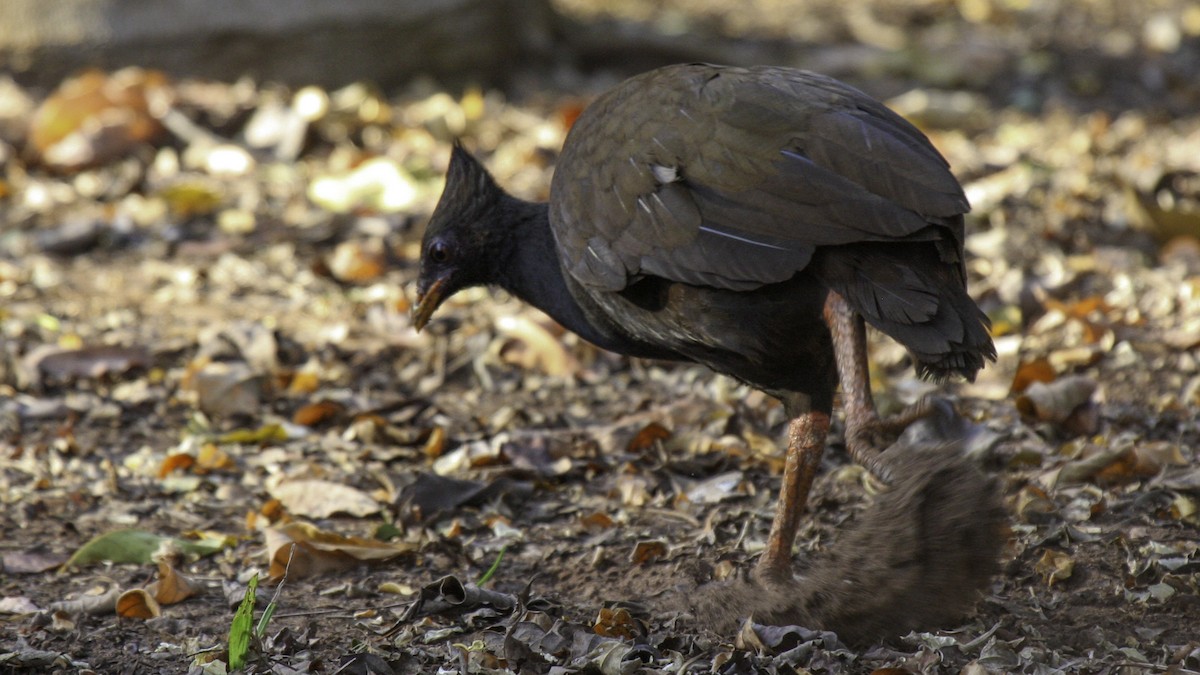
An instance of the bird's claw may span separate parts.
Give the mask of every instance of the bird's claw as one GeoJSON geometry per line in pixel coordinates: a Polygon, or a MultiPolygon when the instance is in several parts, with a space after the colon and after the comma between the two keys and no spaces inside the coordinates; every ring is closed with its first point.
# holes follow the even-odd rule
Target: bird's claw
{"type": "Polygon", "coordinates": [[[925,396],[897,414],[884,418],[874,417],[855,424],[848,420],[846,442],[848,453],[853,460],[866,468],[870,474],[886,486],[892,484],[892,471],[889,465],[889,449],[898,444],[908,444],[902,436],[915,422],[928,419],[928,430],[922,428],[916,440],[927,442],[950,441],[961,437],[961,432],[956,431],[962,422],[949,401],[943,398],[932,396],[925,396]]]}

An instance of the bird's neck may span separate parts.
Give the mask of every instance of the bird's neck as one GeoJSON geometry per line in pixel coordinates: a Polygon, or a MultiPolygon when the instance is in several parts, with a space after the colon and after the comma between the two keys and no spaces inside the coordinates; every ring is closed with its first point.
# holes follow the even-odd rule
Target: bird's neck
{"type": "Polygon", "coordinates": [[[567,277],[562,269],[549,219],[549,204],[528,202],[505,195],[501,208],[506,212],[506,219],[515,229],[514,245],[497,271],[498,285],[517,297],[541,310],[564,327],[597,346],[622,353],[631,353],[637,351],[627,338],[614,330],[606,316],[595,305],[581,306],[580,299],[587,303],[587,295],[575,282],[567,277]]]}

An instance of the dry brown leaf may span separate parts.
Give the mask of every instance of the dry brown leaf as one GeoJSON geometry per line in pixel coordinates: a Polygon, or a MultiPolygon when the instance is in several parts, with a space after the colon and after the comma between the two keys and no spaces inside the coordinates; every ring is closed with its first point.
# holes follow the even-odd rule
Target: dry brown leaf
{"type": "Polygon", "coordinates": [[[313,427],[335,421],[345,414],[346,410],[345,406],[337,402],[326,400],[322,400],[301,406],[293,415],[293,423],[308,427],[313,427]]]}
{"type": "Polygon", "coordinates": [[[1053,470],[1054,480],[1047,483],[1051,485],[1076,483],[1086,481],[1092,478],[1101,470],[1120,458],[1126,452],[1128,448],[1110,445],[1099,447],[1089,444],[1084,447],[1088,451],[1081,457],[1065,464],[1057,469],[1053,470]]]}
{"type": "Polygon", "coordinates": [[[692,503],[699,504],[707,504],[718,503],[736,495],[738,488],[742,483],[744,475],[742,471],[731,471],[719,474],[698,482],[689,486],[683,496],[692,503]]]}
{"type": "Polygon", "coordinates": [[[639,541],[635,546],[631,554],[631,562],[637,565],[649,563],[663,558],[667,555],[668,549],[667,545],[664,541],[658,540],[639,541]]]}
{"type": "Polygon", "coordinates": [[[1025,417],[1051,423],[1074,435],[1089,435],[1095,433],[1099,425],[1098,409],[1092,397],[1096,389],[1095,381],[1085,376],[1068,376],[1050,383],[1032,382],[1015,401],[1016,407],[1025,417]]]}
{"type": "Polygon", "coordinates": [[[625,505],[638,507],[643,506],[649,502],[651,498],[648,487],[649,483],[644,477],[626,474],[622,474],[617,477],[615,485],[617,493],[620,495],[621,503],[625,505]]]}
{"type": "Polygon", "coordinates": [[[1167,443],[1148,443],[1136,444],[1122,452],[1112,461],[1094,474],[1095,482],[1109,484],[1123,484],[1157,475],[1166,465],[1185,466],[1189,463],[1183,455],[1178,445],[1167,443]]]}
{"type": "Polygon", "coordinates": [[[283,518],[287,517],[286,509],[278,499],[270,499],[260,508],[259,512],[271,522],[275,522],[283,518]]]}
{"type": "Polygon", "coordinates": [[[446,433],[444,428],[440,426],[436,426],[431,429],[428,437],[423,447],[423,454],[428,458],[432,460],[441,456],[445,450],[446,446],[446,433]]]}
{"type": "Polygon", "coordinates": [[[496,330],[512,340],[501,347],[500,357],[506,362],[528,369],[536,369],[550,376],[561,377],[569,376],[577,371],[579,367],[578,363],[564,347],[559,339],[544,326],[524,316],[503,316],[496,319],[496,330]]]}
{"type": "Polygon", "coordinates": [[[42,611],[40,607],[34,603],[31,599],[25,596],[0,596],[0,614],[9,615],[32,615],[42,611]]]}
{"type": "Polygon", "coordinates": [[[712,577],[713,581],[719,582],[733,579],[738,574],[739,570],[738,566],[731,560],[722,560],[713,567],[712,577]]]}
{"type": "Polygon", "coordinates": [[[161,616],[161,607],[152,595],[146,589],[131,589],[120,594],[116,602],[116,611],[117,615],[124,618],[141,619],[148,619],[161,616]]]}
{"type": "Polygon", "coordinates": [[[1043,306],[1049,311],[1058,311],[1068,317],[1085,320],[1094,313],[1102,313],[1112,309],[1102,296],[1091,296],[1074,301],[1065,303],[1051,297],[1046,297],[1043,302],[1043,306]]]}
{"type": "Polygon", "coordinates": [[[1200,510],[1198,510],[1196,501],[1186,494],[1182,493],[1177,493],[1174,497],[1171,505],[1168,511],[1170,516],[1175,519],[1194,525],[1200,524],[1200,510]]]}
{"type": "Polygon", "coordinates": [[[383,275],[387,267],[386,260],[377,246],[373,247],[362,242],[351,240],[340,243],[331,255],[327,257],[325,262],[330,273],[335,279],[345,283],[363,284],[373,282],[383,275]]]}
{"type": "Polygon", "coordinates": [[[1057,507],[1044,490],[1032,485],[1027,485],[1018,492],[1016,503],[1016,516],[1024,522],[1029,522],[1037,520],[1042,516],[1056,512],[1057,507]]]}
{"type": "Polygon", "coordinates": [[[1050,549],[1046,549],[1041,557],[1035,565],[1035,570],[1046,582],[1048,586],[1052,586],[1071,577],[1073,573],[1074,561],[1071,556],[1063,552],[1050,549]]]}
{"type": "Polygon", "coordinates": [[[286,570],[289,577],[296,579],[332,571],[352,569],[367,562],[383,562],[417,549],[415,544],[381,542],[377,540],[345,536],[321,530],[313,525],[297,521],[283,526],[265,529],[266,545],[270,562],[270,575],[273,580],[282,579],[286,570]]]}
{"type": "Polygon", "coordinates": [[[381,593],[395,595],[402,595],[407,596],[412,595],[417,591],[412,586],[404,583],[392,581],[388,581],[380,583],[377,590],[381,593]]]}
{"type": "Polygon", "coordinates": [[[196,591],[190,579],[178,572],[173,565],[166,561],[158,561],[158,580],[154,582],[146,589],[160,605],[169,605],[178,603],[194,595],[196,591]]]}
{"type": "Polygon", "coordinates": [[[161,479],[165,478],[170,474],[177,471],[186,471],[196,464],[196,458],[187,453],[176,453],[167,456],[163,461],[158,472],[158,477],[161,479]]]}
{"type": "Polygon", "coordinates": [[[769,650],[754,629],[754,624],[751,618],[747,618],[742,624],[735,642],[736,649],[761,653],[769,653],[769,650]]]}
{"type": "Polygon", "coordinates": [[[308,369],[304,369],[294,373],[288,383],[287,392],[292,395],[303,395],[310,394],[316,391],[320,385],[320,377],[318,373],[308,369]]]}
{"type": "Polygon", "coordinates": [[[102,163],[127,154],[134,145],[150,140],[162,132],[162,127],[150,110],[150,100],[167,92],[167,80],[161,72],[127,67],[110,75],[99,70],[89,70],[64,81],[55,92],[40,105],[31,118],[28,137],[31,149],[44,165],[63,170],[71,170],[102,163]]]}
{"type": "Polygon", "coordinates": [[[66,612],[72,615],[95,615],[112,613],[116,607],[117,600],[121,594],[120,589],[115,585],[107,588],[91,590],[80,597],[68,600],[52,602],[49,607],[53,610],[66,612]]]}
{"type": "Polygon", "coordinates": [[[611,517],[604,513],[600,512],[595,512],[580,517],[580,522],[583,527],[593,530],[602,530],[611,528],[615,525],[615,521],[611,517]]]}
{"type": "Polygon", "coordinates": [[[633,639],[637,626],[634,619],[626,608],[601,608],[595,621],[593,627],[595,633],[602,636],[626,639],[633,639]]]}
{"type": "Polygon", "coordinates": [[[653,447],[656,442],[670,440],[672,432],[658,422],[651,422],[640,429],[629,442],[626,449],[631,453],[640,453],[653,447]]]}
{"type": "Polygon", "coordinates": [[[287,481],[277,485],[269,490],[272,496],[280,501],[288,511],[294,515],[315,518],[327,518],[338,513],[342,513],[358,517],[368,516],[380,512],[381,505],[364,492],[349,486],[329,481],[312,479],[287,481]]]}
{"type": "Polygon", "coordinates": [[[1048,383],[1054,381],[1057,377],[1057,373],[1047,359],[1037,359],[1019,365],[1015,374],[1011,388],[1011,393],[1015,395],[1023,392],[1031,385],[1035,383],[1048,383]]]}
{"type": "Polygon", "coordinates": [[[204,443],[197,452],[195,472],[202,474],[217,471],[229,471],[237,468],[236,460],[214,443],[204,443]]]}

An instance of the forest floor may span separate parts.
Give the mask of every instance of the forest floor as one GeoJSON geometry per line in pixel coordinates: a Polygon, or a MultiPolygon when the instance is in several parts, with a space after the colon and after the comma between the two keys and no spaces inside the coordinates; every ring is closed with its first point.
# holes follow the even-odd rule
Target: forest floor
{"type": "MultiPolygon", "coordinates": [[[[843,2],[750,2],[734,13],[717,2],[614,3],[604,18],[587,2],[561,1],[581,21],[636,21],[657,31],[808,42],[814,67],[848,79],[918,123],[946,156],[972,202],[966,237],[971,293],[991,318],[999,357],[973,384],[919,382],[901,348],[872,333],[873,388],[885,412],[935,391],[985,431],[976,459],[1000,483],[1010,527],[999,574],[962,623],[852,650],[830,634],[755,628],[724,635],[693,628],[669,596],[750,567],[766,540],[782,463],[783,409],[771,398],[698,366],[628,359],[595,349],[520,302],[480,289],[457,294],[419,335],[409,321],[421,231],[438,197],[452,139],[462,139],[516,196],[545,200],[557,152],[570,123],[590,98],[628,74],[561,64],[515,75],[508,88],[447,92],[425,81],[388,93],[360,84],[333,91],[247,82],[173,81],[145,71],[87,74],[55,91],[31,91],[0,77],[0,648],[0,672],[224,672],[233,613],[254,574],[262,575],[258,613],[274,595],[275,613],[250,648],[251,672],[1008,672],[1200,672],[1200,77],[1200,12],[1187,3],[843,2]],[[421,597],[427,614],[400,618],[421,597]]],[[[837,422],[798,542],[798,558],[816,560],[875,497],[870,481],[846,459],[837,422]]]]}

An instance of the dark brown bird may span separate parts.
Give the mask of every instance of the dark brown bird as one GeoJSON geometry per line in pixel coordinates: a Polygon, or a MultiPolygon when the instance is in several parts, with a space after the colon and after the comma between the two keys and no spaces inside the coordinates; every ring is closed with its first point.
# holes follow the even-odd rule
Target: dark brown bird
{"type": "Polygon", "coordinates": [[[921,132],[878,102],[837,80],[804,71],[774,67],[739,68],[692,64],[667,67],[632,78],[603,95],[584,111],[568,135],[554,175],[549,203],[530,203],[505,194],[481,165],[458,145],[453,150],[445,189],[424,236],[414,324],[420,330],[444,299],[467,286],[497,285],[541,310],[598,347],[633,356],[698,362],[780,398],[790,418],[785,474],[770,537],[755,573],[769,579],[791,578],[790,554],[798,521],[822,454],[837,385],[842,383],[848,450],[853,458],[886,477],[881,440],[927,412],[921,405],[887,421],[877,417],[869,389],[864,320],[907,347],[921,376],[938,380],[957,374],[969,379],[995,354],[986,318],[967,294],[963,255],[963,214],[970,208],[947,164],[921,132]]]}

